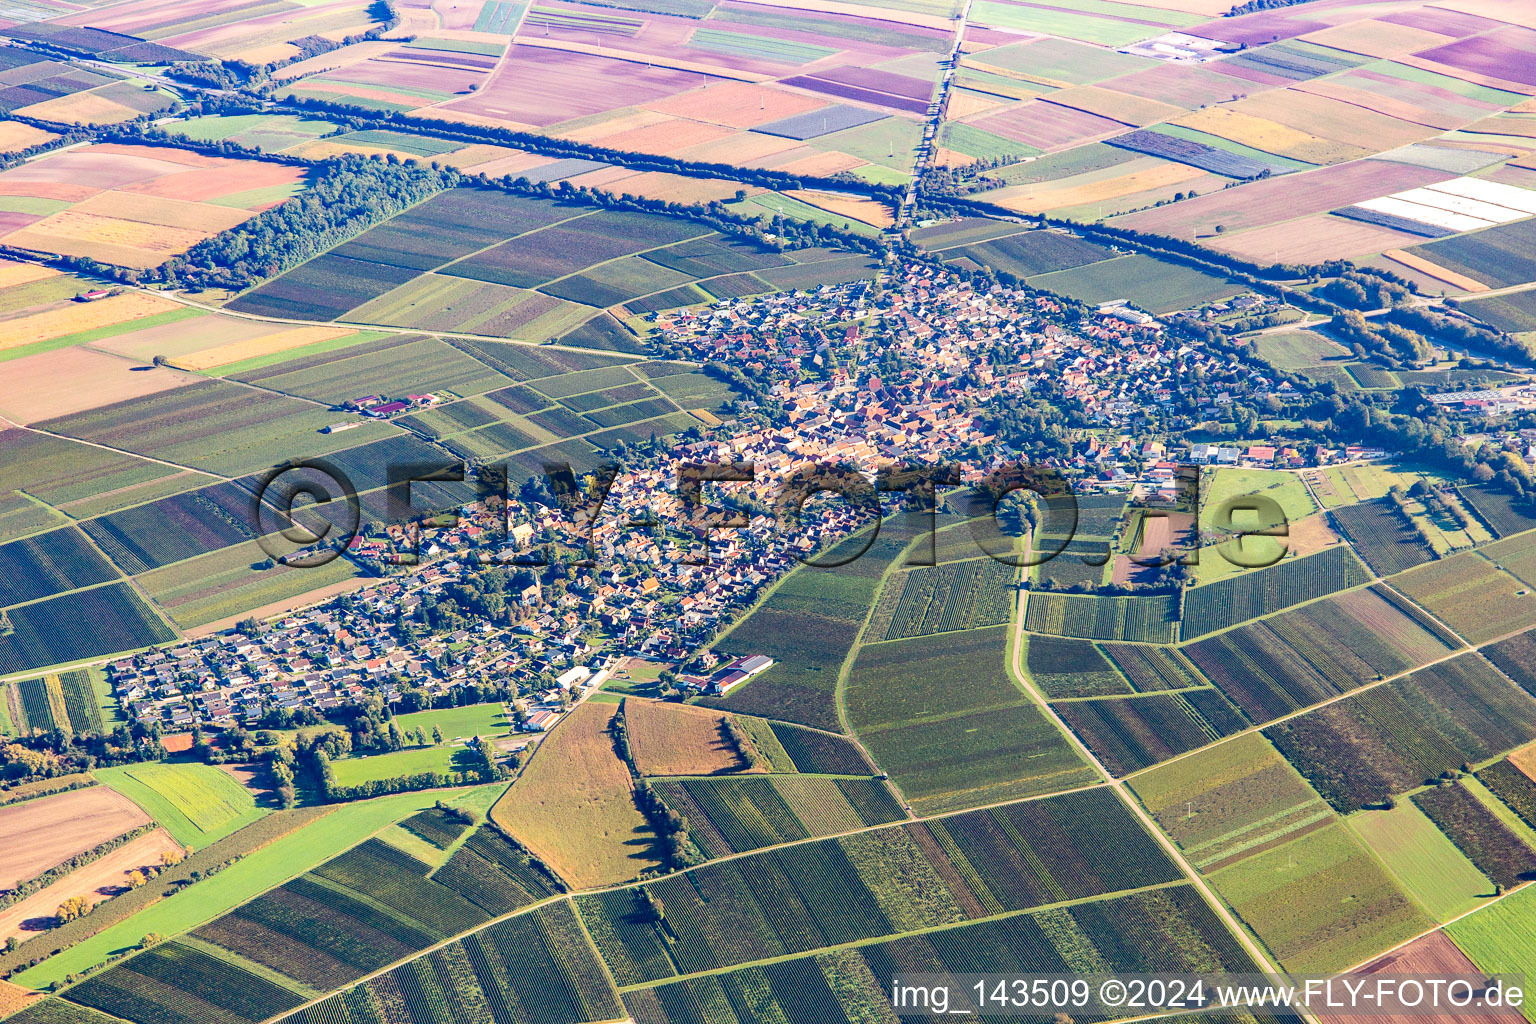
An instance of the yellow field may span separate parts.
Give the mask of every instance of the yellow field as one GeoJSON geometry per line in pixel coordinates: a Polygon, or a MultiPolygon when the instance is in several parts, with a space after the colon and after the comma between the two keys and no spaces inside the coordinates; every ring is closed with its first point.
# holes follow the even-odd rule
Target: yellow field
{"type": "Polygon", "coordinates": [[[994,110],[1003,101],[964,89],[951,89],[946,109],[946,118],[953,120],[958,120],[990,110],[994,110]]]}
{"type": "Polygon", "coordinates": [[[186,356],[178,357],[176,362],[179,367],[194,370],[203,370],[259,357],[345,336],[354,332],[343,329],[319,327],[299,327],[265,336],[218,346],[186,356]]]}
{"type": "Polygon", "coordinates": [[[1008,209],[1023,213],[1036,213],[1112,200],[1120,197],[1206,177],[1206,172],[1183,164],[1159,161],[1155,165],[1117,176],[1085,181],[1086,174],[1062,180],[1012,186],[989,194],[989,200],[1008,209]]]}
{"type": "Polygon", "coordinates": [[[413,160],[428,162],[425,158],[418,154],[381,145],[358,143],[329,139],[322,139],[304,143],[283,152],[308,159],[322,160],[334,157],[356,154],[368,156],[392,154],[402,161],[413,160]]]}
{"type": "Polygon", "coordinates": [[[883,20],[945,30],[953,29],[952,23],[947,19],[932,15],[839,2],[835,0],[746,0],[757,5],[828,14],[840,14],[866,18],[877,17],[883,20]]]}
{"type": "Polygon", "coordinates": [[[1418,256],[1398,249],[1384,250],[1382,255],[1386,258],[1464,291],[1471,292],[1484,292],[1489,290],[1488,286],[1480,282],[1442,267],[1418,256]]]}
{"type": "Polygon", "coordinates": [[[1371,152],[1359,147],[1331,141],[1269,120],[1224,107],[1211,107],[1191,112],[1174,123],[1268,152],[1318,164],[1331,164],[1367,156],[1371,152]]]}
{"type": "Polygon", "coordinates": [[[6,330],[0,337],[0,350],[6,350],[67,335],[95,329],[181,308],[176,303],[141,292],[128,292],[87,303],[72,303],[64,307],[4,322],[6,330]]]}
{"type": "Polygon", "coordinates": [[[184,228],[166,227],[78,212],[74,210],[63,210],[5,237],[6,244],[37,251],[91,258],[106,262],[142,269],[157,266],[170,256],[182,253],[211,234],[184,228]]]}
{"type": "Polygon", "coordinates": [[[76,125],[95,124],[115,124],[138,117],[140,112],[94,93],[84,92],[66,96],[58,97],[28,106],[14,112],[21,115],[42,120],[76,125]]]}
{"type": "Polygon", "coordinates": [[[1184,108],[1095,86],[1083,86],[1051,94],[1046,101],[1140,127],[1180,116],[1184,112],[1184,108]]]}
{"type": "Polygon", "coordinates": [[[1342,101],[1296,89],[1276,90],[1250,97],[1229,108],[1239,113],[1270,121],[1345,146],[1351,152],[1377,152],[1430,138],[1438,133],[1436,129],[1410,122],[1342,101]]]}
{"type": "Polygon", "coordinates": [[[133,192],[107,191],[78,204],[68,212],[76,214],[89,214],[110,219],[135,222],[163,227],[184,229],[210,235],[233,228],[251,217],[248,211],[133,192]]]}
{"type": "Polygon", "coordinates": [[[461,169],[473,168],[494,160],[525,155],[521,150],[490,144],[474,144],[453,152],[442,159],[461,169]]]}
{"type": "Polygon", "coordinates": [[[48,142],[59,137],[55,134],[22,123],[11,121],[2,121],[0,125],[0,152],[15,152],[48,142]]]}
{"type": "Polygon", "coordinates": [[[1431,48],[1452,42],[1454,38],[1426,30],[1374,20],[1365,20],[1330,27],[1299,37],[1304,41],[1374,57],[1389,57],[1431,48]]]}
{"type": "Polygon", "coordinates": [[[582,118],[569,122],[569,127],[561,127],[554,132],[558,137],[578,142],[590,143],[597,139],[674,120],[670,114],[644,109],[636,109],[616,114],[604,113],[592,118],[582,118]]]}
{"type": "Polygon", "coordinates": [[[867,161],[849,154],[833,151],[829,151],[813,154],[777,165],[774,169],[785,173],[803,175],[830,176],[867,165],[867,161]]]}
{"type": "Polygon", "coordinates": [[[633,177],[623,179],[621,184],[614,186],[611,190],[651,199],[679,201],[693,203],[705,203],[715,200],[730,200],[744,184],[733,180],[710,178],[696,178],[663,172],[643,172],[633,177]]]}
{"type": "Polygon", "coordinates": [[[817,191],[786,191],[790,197],[835,214],[881,228],[890,227],[894,222],[892,212],[886,205],[874,200],[817,191]]]}
{"type": "Polygon", "coordinates": [[[7,260],[0,260],[0,288],[29,283],[58,275],[58,271],[32,264],[7,260]]]}

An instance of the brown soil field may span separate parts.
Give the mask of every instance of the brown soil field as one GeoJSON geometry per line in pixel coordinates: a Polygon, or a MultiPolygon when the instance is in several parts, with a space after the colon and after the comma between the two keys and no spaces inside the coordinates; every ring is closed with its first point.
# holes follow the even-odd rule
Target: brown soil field
{"type": "Polygon", "coordinates": [[[20,196],[45,199],[53,199],[71,202],[78,202],[97,194],[100,189],[86,185],[72,184],[65,182],[53,182],[0,176],[0,196],[20,196]]]}
{"type": "Polygon", "coordinates": [[[0,1017],[7,1017],[19,1011],[34,1002],[44,998],[42,993],[29,990],[8,981],[0,980],[0,1017]]]}
{"type": "Polygon", "coordinates": [[[614,135],[660,123],[669,123],[672,119],[670,115],[651,110],[637,108],[619,113],[605,112],[587,117],[579,118],[561,125],[553,133],[563,138],[579,142],[590,142],[603,136],[614,135]]]}
{"type": "Polygon", "coordinates": [[[804,113],[826,105],[824,100],[785,91],[765,85],[730,81],[643,103],[642,109],[743,129],[804,113]]]}
{"type": "Polygon", "coordinates": [[[55,134],[19,122],[7,121],[0,123],[0,152],[15,152],[48,142],[59,137],[55,134]]]}
{"type": "Polygon", "coordinates": [[[299,327],[267,334],[263,336],[216,346],[178,359],[179,365],[195,370],[207,369],[305,346],[355,333],[345,329],[318,327],[299,327]]]}
{"type": "Polygon", "coordinates": [[[0,870],[0,887],[8,889],[100,844],[150,821],[149,817],[129,799],[104,786],[96,786],[0,808],[0,848],[8,852],[0,870]]]}
{"type": "Polygon", "coordinates": [[[182,253],[213,233],[184,228],[161,226],[97,215],[71,209],[58,212],[6,237],[6,243],[18,247],[64,255],[85,257],[142,269],[158,265],[170,256],[182,253]]]}
{"type": "Polygon", "coordinates": [[[731,136],[680,150],[677,155],[691,160],[740,164],[746,166],[759,166],[762,162],[795,150],[809,149],[800,141],[748,132],[741,132],[731,136]]]}
{"type": "Polygon", "coordinates": [[[791,197],[839,216],[844,216],[880,228],[885,228],[894,223],[892,212],[886,205],[874,200],[817,191],[786,191],[791,197]]]}
{"type": "Polygon", "coordinates": [[[278,325],[212,314],[130,331],[93,342],[93,348],[148,362],[157,354],[176,359],[214,347],[261,337],[286,328],[278,325]]]}
{"type": "Polygon", "coordinates": [[[57,276],[59,272],[50,268],[28,263],[0,259],[0,289],[57,276]]]}
{"type": "Polygon", "coordinates": [[[1202,241],[1213,249],[1264,262],[1320,263],[1330,259],[1347,258],[1415,243],[1416,237],[1392,229],[1325,214],[1321,214],[1241,232],[1221,235],[1202,241]]]}
{"type": "Polygon", "coordinates": [[[636,805],[629,770],[616,753],[607,729],[619,706],[587,702],[572,710],[541,742],[523,772],[491,810],[490,817],[576,889],[626,882],[659,863],[654,847],[657,839],[636,805]]]}
{"type": "Polygon", "coordinates": [[[225,772],[250,791],[259,806],[277,806],[275,793],[269,786],[270,775],[260,763],[237,764],[233,763],[226,763],[218,766],[225,772]]]}
{"type": "Polygon", "coordinates": [[[655,154],[673,153],[679,147],[698,145],[734,135],[734,130],[723,126],[679,118],[669,118],[661,122],[608,135],[602,135],[592,140],[595,145],[626,151],[655,154]]]}
{"type": "Polygon", "coordinates": [[[1469,292],[1484,292],[1490,290],[1488,286],[1478,281],[1442,267],[1428,260],[1408,252],[1393,248],[1384,251],[1382,255],[1389,259],[1449,285],[1453,288],[1469,292]]]}
{"type": "Polygon", "coordinates": [[[1343,82],[1329,79],[1300,83],[1295,87],[1297,91],[1325,97],[1394,118],[1432,127],[1449,129],[1461,126],[1465,118],[1448,111],[1443,111],[1361,89],[1354,88],[1343,82]]]}
{"type": "Polygon", "coordinates": [[[629,735],[632,756],[643,776],[711,775],[744,771],[743,763],[723,731],[726,714],[676,703],[644,700],[631,697],[624,702],[625,720],[629,735]]]}
{"type": "Polygon", "coordinates": [[[91,214],[103,217],[164,227],[191,230],[210,235],[229,229],[249,219],[249,214],[243,210],[138,193],[112,190],[100,194],[77,205],[69,212],[91,214]]]}
{"type": "Polygon", "coordinates": [[[5,365],[7,387],[0,391],[0,415],[20,424],[33,423],[147,395],[193,383],[203,378],[162,367],[146,368],[144,364],[82,347],[73,347],[14,359],[5,365]]]}
{"type": "Polygon", "coordinates": [[[1326,515],[1319,513],[1289,524],[1289,535],[1284,541],[1289,551],[1296,557],[1304,557],[1340,543],[1340,538],[1328,525],[1326,515]]]}
{"type": "Polygon", "coordinates": [[[1507,760],[1530,778],[1536,781],[1536,744],[1532,744],[1509,755],[1507,760]]]}
{"type": "Polygon", "coordinates": [[[19,115],[54,122],[79,125],[94,124],[113,124],[137,118],[140,112],[102,96],[87,91],[44,101],[15,111],[19,115]]]}
{"type": "Polygon", "coordinates": [[[1304,41],[1374,57],[1390,57],[1447,44],[1454,41],[1452,37],[1426,30],[1377,20],[1361,20],[1327,28],[1299,37],[1304,41]]]}
{"type": "MultiPolygon", "coordinates": [[[[1468,976],[1483,978],[1487,975],[1461,952],[1444,932],[1437,930],[1352,972],[1356,975],[1382,974],[1437,977],[1468,976]]],[[[1321,1024],[1469,1024],[1499,1021],[1517,1024],[1525,1020],[1519,1009],[1505,1008],[1500,1012],[1463,1012],[1431,1015],[1420,1011],[1398,1014],[1375,1012],[1360,1014],[1316,1014],[1321,1024]]]]}
{"type": "Polygon", "coordinates": [[[1048,102],[1084,111],[1137,127],[1177,117],[1186,112],[1182,108],[1154,100],[1095,86],[1083,86],[1050,94],[1048,102]]]}
{"type": "Polygon", "coordinates": [[[272,76],[275,81],[281,82],[300,78],[357,63],[382,54],[398,47],[398,42],[380,40],[360,43],[337,51],[323,54],[283,67],[272,76]]]}
{"type": "Polygon", "coordinates": [[[726,179],[704,178],[694,178],[663,172],[644,172],[631,178],[624,179],[621,184],[610,189],[652,199],[674,200],[692,203],[706,203],[712,200],[730,200],[743,185],[739,182],[726,179]]]}
{"type": "Polygon", "coordinates": [[[189,168],[185,171],[124,187],[122,190],[154,196],[163,196],[195,202],[202,202],[248,191],[297,182],[303,178],[304,169],[300,167],[232,160],[226,160],[214,166],[189,168]]]}
{"type": "Polygon", "coordinates": [[[835,151],[814,153],[779,165],[775,168],[792,174],[829,176],[865,165],[867,161],[851,155],[835,151]]]}
{"type": "Polygon", "coordinates": [[[159,865],[161,853],[181,850],[179,844],[163,829],[157,829],[73,872],[44,889],[13,905],[0,911],[0,942],[13,936],[23,937],[52,926],[54,912],[66,900],[76,896],[85,897],[93,907],[126,889],[128,873],[136,869],[159,865]]]}
{"type": "Polygon", "coordinates": [[[945,113],[948,120],[957,120],[997,108],[1004,101],[1000,99],[963,89],[951,90],[945,113]]]}

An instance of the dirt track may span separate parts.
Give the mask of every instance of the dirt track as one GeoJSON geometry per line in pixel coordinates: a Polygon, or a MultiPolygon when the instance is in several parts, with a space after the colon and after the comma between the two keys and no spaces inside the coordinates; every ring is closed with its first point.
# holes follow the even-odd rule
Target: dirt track
{"type": "Polygon", "coordinates": [[[96,786],[0,808],[0,850],[6,851],[0,859],[0,888],[8,889],[137,826],[149,823],[149,817],[131,801],[105,786],[96,786]]]}

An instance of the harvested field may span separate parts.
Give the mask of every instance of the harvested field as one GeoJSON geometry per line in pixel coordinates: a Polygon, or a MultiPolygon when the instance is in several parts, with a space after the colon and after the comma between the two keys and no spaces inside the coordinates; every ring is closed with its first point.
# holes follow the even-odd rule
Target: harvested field
{"type": "Polygon", "coordinates": [[[16,121],[0,121],[0,153],[12,153],[49,142],[59,137],[53,133],[16,121]]]}
{"type": "Polygon", "coordinates": [[[1050,94],[1046,102],[1075,109],[1137,127],[1179,117],[1184,109],[1165,102],[1097,86],[1083,86],[1050,94]]]}
{"type": "Polygon", "coordinates": [[[1207,175],[1198,168],[1153,157],[1144,157],[1111,169],[1066,178],[1010,186],[989,194],[989,201],[1020,213],[1038,213],[1102,203],[1107,204],[1121,198],[1160,188],[1173,187],[1200,180],[1207,175]]]}
{"type": "Polygon", "coordinates": [[[52,926],[56,909],[68,899],[82,896],[91,907],[127,889],[127,873],[137,869],[161,866],[161,853],[180,853],[183,848],[163,829],[157,829],[109,853],[15,904],[0,910],[0,941],[13,937],[25,940],[32,933],[52,926]]]}
{"type": "Polygon", "coordinates": [[[1321,214],[1235,233],[1228,233],[1204,240],[1210,248],[1259,263],[1287,263],[1309,265],[1336,259],[1348,259],[1387,250],[1389,255],[1398,251],[1397,247],[1414,244],[1417,240],[1415,236],[1381,226],[1327,214],[1321,214]]]}
{"type": "Polygon", "coordinates": [[[524,845],[569,884],[581,888],[628,881],[659,862],[652,848],[656,838],[635,803],[629,771],[619,758],[607,730],[618,706],[584,703],[565,717],[542,741],[525,771],[491,810],[491,819],[524,845]]]}
{"type": "Polygon", "coordinates": [[[70,858],[90,850],[104,842],[149,822],[149,817],[129,799],[104,786],[95,786],[0,808],[0,846],[10,851],[0,875],[0,887],[11,888],[70,858]]]}
{"type": "Polygon", "coordinates": [[[640,774],[654,776],[683,775],[708,775],[748,770],[726,730],[725,724],[730,716],[721,712],[679,704],[629,698],[624,703],[624,718],[633,759],[640,774]]]}
{"type": "Polygon", "coordinates": [[[1228,232],[1263,226],[1325,212],[1399,190],[1446,179],[1445,172],[1400,163],[1366,160],[1283,177],[1253,182],[1160,209],[1149,210],[1117,218],[1114,223],[1132,229],[1187,236],[1192,230],[1202,236],[1214,235],[1218,224],[1228,232]]]}
{"type": "Polygon", "coordinates": [[[0,351],[22,347],[31,344],[95,330],[167,312],[178,311],[185,307],[156,296],[140,292],[126,292],[87,303],[73,303],[61,307],[6,321],[6,337],[0,343],[0,351]]]}
{"type": "Polygon", "coordinates": [[[1036,100],[1019,104],[999,113],[986,115],[973,122],[976,127],[1006,138],[1046,151],[1066,148],[1123,131],[1125,124],[1091,113],[1036,100]]]}
{"type": "Polygon", "coordinates": [[[1174,123],[1260,150],[1315,164],[1334,164],[1369,156],[1369,151],[1362,147],[1336,142],[1230,106],[1208,108],[1186,114],[1174,123]]]}

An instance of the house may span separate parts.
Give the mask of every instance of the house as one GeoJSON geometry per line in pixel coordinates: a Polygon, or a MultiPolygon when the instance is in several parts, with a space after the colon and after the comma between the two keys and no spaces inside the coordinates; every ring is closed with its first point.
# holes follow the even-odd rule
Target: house
{"type": "Polygon", "coordinates": [[[546,731],[558,721],[560,716],[557,712],[550,710],[538,710],[528,716],[520,728],[527,732],[541,732],[546,731]]]}

